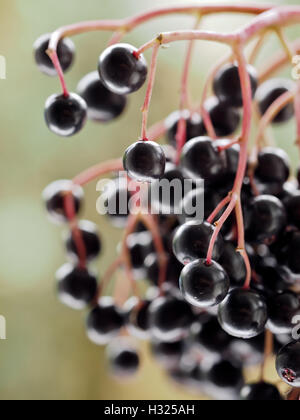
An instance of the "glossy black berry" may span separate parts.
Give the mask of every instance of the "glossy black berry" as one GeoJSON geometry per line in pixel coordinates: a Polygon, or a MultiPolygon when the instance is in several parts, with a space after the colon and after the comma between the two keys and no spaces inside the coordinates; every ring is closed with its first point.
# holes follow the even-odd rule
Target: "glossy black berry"
{"type": "Polygon", "coordinates": [[[243,386],[244,382],[243,372],[241,367],[235,365],[229,361],[223,360],[213,366],[208,375],[208,379],[212,382],[212,384],[220,388],[231,388],[238,389],[243,386]]]}
{"type": "MultiPolygon", "coordinates": [[[[216,76],[214,80],[214,92],[220,101],[225,103],[229,106],[236,107],[242,107],[243,103],[242,91],[238,65],[234,64],[227,64],[220,69],[216,76]]],[[[252,97],[254,97],[258,86],[258,75],[256,70],[252,65],[248,65],[247,69],[251,80],[252,97]]]]}
{"type": "Polygon", "coordinates": [[[219,153],[212,140],[208,137],[198,137],[188,142],[182,150],[181,161],[182,170],[185,176],[191,179],[203,179],[206,181],[213,180],[223,169],[222,161],[219,153]]]}
{"type": "Polygon", "coordinates": [[[180,340],[188,335],[190,327],[194,319],[194,315],[190,306],[186,301],[171,296],[167,297],[161,297],[156,299],[150,306],[150,322],[152,337],[160,341],[167,342],[172,342],[180,340]]]}
{"type": "MultiPolygon", "coordinates": [[[[185,265],[200,259],[206,259],[210,242],[215,229],[212,225],[206,222],[202,223],[194,222],[188,222],[179,228],[178,228],[174,237],[173,244],[173,250],[175,255],[180,262],[185,265]]],[[[223,246],[224,242],[222,236],[219,235],[214,248],[213,260],[218,261],[223,251],[223,246]]]]}
{"type": "Polygon", "coordinates": [[[259,335],[264,331],[268,318],[267,306],[263,298],[257,293],[249,290],[241,289],[234,289],[220,305],[219,308],[219,321],[223,329],[229,334],[238,338],[248,339],[259,335]]]}
{"type": "Polygon", "coordinates": [[[226,242],[224,245],[224,249],[219,261],[220,264],[224,269],[229,277],[230,281],[232,287],[241,287],[244,285],[246,278],[246,268],[244,260],[241,254],[237,251],[236,247],[230,242],[226,242]]]}
{"type": "Polygon", "coordinates": [[[268,303],[268,309],[269,317],[268,328],[275,334],[286,334],[290,333],[293,328],[293,320],[295,316],[300,315],[300,301],[298,295],[289,291],[284,292],[269,298],[268,303]]]}
{"type": "Polygon", "coordinates": [[[176,138],[178,131],[178,124],[182,118],[185,120],[186,124],[185,128],[186,132],[186,140],[187,142],[196,137],[205,136],[206,132],[201,116],[197,113],[192,113],[186,109],[184,112],[176,111],[169,116],[166,121],[167,133],[167,139],[170,144],[175,147],[177,142],[176,138]]]}
{"type": "Polygon", "coordinates": [[[75,135],[82,129],[86,122],[87,118],[87,106],[84,100],[77,94],[72,93],[67,96],[61,95],[53,95],[46,100],[45,109],[45,120],[48,127],[55,134],[64,137],[69,137],[75,135]]]}
{"type": "Polygon", "coordinates": [[[200,348],[200,352],[202,348],[214,353],[221,354],[228,350],[228,348],[233,338],[225,332],[221,327],[216,317],[210,317],[203,325],[195,326],[195,331],[193,337],[193,344],[200,348]]]}
{"type": "MultiPolygon", "coordinates": [[[[56,76],[57,73],[50,58],[47,53],[51,36],[51,34],[45,34],[38,38],[34,44],[34,54],[36,63],[40,71],[44,73],[49,76],[56,76]]],[[[74,60],[75,48],[74,44],[71,39],[65,38],[60,40],[57,47],[57,53],[59,61],[63,71],[66,72],[72,65],[74,60]]]]}
{"type": "Polygon", "coordinates": [[[118,335],[121,329],[125,323],[125,318],[124,314],[115,304],[112,298],[106,297],[100,299],[97,305],[89,314],[87,320],[87,333],[90,340],[96,344],[101,345],[105,345],[109,343],[114,337],[118,335]]]}
{"type": "MultiPolygon", "coordinates": [[[[102,249],[102,244],[99,235],[97,227],[94,223],[87,221],[80,221],[78,226],[79,230],[83,243],[85,247],[85,251],[86,257],[88,261],[92,261],[98,257],[102,249]]],[[[78,256],[77,243],[75,239],[71,233],[67,236],[66,245],[67,251],[69,256],[76,261],[78,260],[78,256]]]]}
{"type": "Polygon", "coordinates": [[[50,220],[54,223],[58,224],[62,224],[67,223],[68,219],[66,211],[66,198],[67,194],[71,194],[73,201],[73,209],[76,215],[78,215],[82,206],[84,196],[84,192],[81,186],[75,184],[69,180],[60,180],[52,183],[45,189],[43,193],[43,197],[50,220]]]}
{"type": "Polygon", "coordinates": [[[91,120],[104,123],[112,121],[121,115],[125,109],[127,102],[126,96],[113,93],[105,87],[100,79],[98,72],[92,72],[85,76],[78,85],[77,90],[78,94],[85,100],[88,108],[88,118],[91,120]]]}
{"type": "Polygon", "coordinates": [[[277,183],[284,184],[288,179],[290,175],[290,161],[288,156],[285,151],[281,149],[268,147],[263,149],[258,156],[258,164],[255,172],[255,176],[263,183],[277,183]]]}
{"type": "Polygon", "coordinates": [[[259,242],[263,242],[266,241],[270,243],[274,242],[278,236],[285,228],[287,223],[286,211],[280,200],[275,197],[266,195],[264,196],[260,196],[254,199],[250,209],[251,213],[251,221],[248,234],[249,239],[259,242]]]}
{"type": "Polygon", "coordinates": [[[137,373],[139,369],[140,365],[140,356],[138,351],[135,347],[129,340],[123,339],[117,339],[108,346],[107,351],[108,360],[110,365],[110,369],[113,375],[118,377],[125,378],[131,377],[137,373]]]}
{"type": "Polygon", "coordinates": [[[296,388],[300,388],[300,341],[292,342],[286,346],[282,348],[277,356],[276,365],[277,371],[282,380],[289,385],[296,388]]]}
{"type": "Polygon", "coordinates": [[[56,274],[58,295],[61,302],[73,309],[80,310],[85,308],[92,302],[96,295],[97,291],[97,279],[92,273],[85,269],[75,267],[71,264],[65,264],[56,274]]]}
{"type": "Polygon", "coordinates": [[[206,260],[198,260],[186,266],[183,270],[180,279],[180,288],[184,297],[191,305],[202,308],[208,308],[217,305],[223,301],[229,292],[230,282],[227,274],[221,266],[215,262],[207,264],[206,260]]]}
{"type": "Polygon", "coordinates": [[[129,44],[117,44],[106,49],[100,56],[98,68],[101,80],[109,90],[117,94],[122,95],[130,94],[140,89],[146,81],[148,70],[146,61],[143,55],[137,56],[137,49],[129,44]]]}
{"type": "Polygon", "coordinates": [[[235,133],[239,126],[241,121],[240,111],[234,108],[230,107],[224,103],[220,102],[217,98],[213,97],[205,101],[205,107],[210,116],[212,124],[218,137],[226,137],[231,135],[235,133]]]}
{"type": "Polygon", "coordinates": [[[163,149],[157,144],[153,142],[149,141],[139,141],[128,148],[124,156],[124,168],[128,173],[129,176],[135,180],[143,182],[151,182],[154,180],[162,178],[165,170],[166,160],[163,149]]]}
{"type": "MultiPolygon", "coordinates": [[[[271,79],[260,86],[257,92],[256,96],[256,100],[258,103],[261,114],[264,115],[272,104],[280,97],[284,94],[290,91],[291,93],[294,89],[294,84],[291,80],[285,79],[271,79]]],[[[287,105],[277,114],[273,120],[273,123],[283,123],[289,121],[294,115],[294,107],[292,103],[287,105]]]]}
{"type": "Polygon", "coordinates": [[[241,399],[247,401],[281,401],[282,399],[279,391],[276,386],[265,382],[256,383],[247,385],[242,389],[241,394],[241,399]]]}

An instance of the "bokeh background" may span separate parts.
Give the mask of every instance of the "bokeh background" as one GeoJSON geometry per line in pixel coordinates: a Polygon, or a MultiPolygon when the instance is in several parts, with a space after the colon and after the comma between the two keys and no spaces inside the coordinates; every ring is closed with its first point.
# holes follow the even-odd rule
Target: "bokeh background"
{"type": "MultiPolygon", "coordinates": [[[[56,179],[71,178],[80,171],[100,161],[120,156],[128,145],[137,139],[140,131],[140,108],[143,101],[144,90],[130,99],[130,105],[125,115],[113,125],[101,126],[90,123],[80,135],[70,139],[61,139],[48,132],[43,119],[43,109],[46,98],[59,90],[58,81],[39,74],[32,59],[32,44],[38,36],[65,24],[96,18],[121,18],[154,7],[172,4],[186,4],[188,0],[42,0],[0,0],[0,54],[7,58],[7,80],[0,80],[0,189],[0,313],[7,318],[7,341],[0,341],[0,399],[184,399],[200,397],[183,393],[167,380],[150,359],[148,349],[144,349],[143,367],[137,379],[130,384],[118,384],[108,376],[103,351],[90,343],[86,338],[84,327],[84,314],[73,312],[65,308],[55,299],[54,272],[65,262],[60,230],[47,222],[40,196],[44,187],[56,179]]],[[[153,123],[177,109],[184,44],[179,44],[161,51],[158,76],[154,94],[151,116],[153,123]]],[[[77,48],[76,64],[67,76],[68,87],[73,90],[82,76],[96,68],[98,56],[105,47],[110,34],[94,33],[74,38],[77,48]]],[[[105,243],[105,251],[97,267],[101,275],[113,259],[121,232],[113,228],[95,212],[97,193],[94,183],[87,190],[85,217],[99,224],[105,243]]],[[[191,80],[192,92],[195,98],[199,98],[207,71],[223,52],[222,47],[199,43],[196,51],[191,80]]],[[[139,46],[162,30],[191,27],[192,19],[174,17],[161,19],[146,25],[127,37],[127,41],[139,46]]],[[[219,17],[205,19],[204,28],[227,31],[248,21],[249,17],[219,17]]],[[[294,165],[298,162],[294,148],[295,128],[292,123],[277,130],[276,136],[279,144],[289,151],[294,165]]],[[[279,48],[277,41],[271,38],[260,57],[260,64],[264,65],[267,56],[279,48]]],[[[291,29],[288,36],[295,37],[298,29],[291,29]]],[[[297,5],[298,0],[288,1],[297,5]]],[[[286,2],[272,1],[277,4],[286,2]]],[[[202,2],[193,0],[193,4],[202,2]]]]}

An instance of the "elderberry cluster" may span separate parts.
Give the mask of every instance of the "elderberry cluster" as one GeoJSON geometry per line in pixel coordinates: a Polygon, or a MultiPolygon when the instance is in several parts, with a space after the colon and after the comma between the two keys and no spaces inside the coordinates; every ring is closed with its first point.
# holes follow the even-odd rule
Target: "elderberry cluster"
{"type": "MultiPolygon", "coordinates": [[[[159,284],[161,256],[154,247],[152,235],[142,222],[126,240],[135,280],[147,279],[148,289],[143,299],[131,298],[120,308],[112,297],[100,296],[95,274],[87,266],[101,253],[101,240],[95,225],[86,221],[79,222],[78,228],[71,231],[65,242],[69,262],[57,272],[57,284],[59,297],[62,302],[75,309],[88,309],[86,328],[89,339],[95,344],[108,346],[108,357],[113,373],[126,378],[137,372],[141,362],[137,348],[125,338],[118,338],[124,330],[133,337],[150,342],[153,357],[173,381],[185,387],[195,389],[221,399],[268,400],[279,400],[283,398],[276,386],[263,382],[245,384],[244,368],[263,363],[265,330],[269,329],[274,334],[278,373],[284,382],[293,387],[300,387],[300,342],[292,339],[293,320],[300,312],[300,302],[298,290],[300,271],[300,179],[293,179],[289,159],[283,150],[272,147],[261,148],[255,164],[249,161],[243,184],[241,198],[245,224],[246,250],[250,260],[252,275],[250,287],[245,287],[247,268],[242,255],[237,250],[237,222],[233,213],[228,219],[216,241],[211,262],[206,258],[216,225],[185,215],[183,204],[195,202],[198,196],[205,197],[205,221],[233,188],[239,162],[240,148],[238,144],[231,146],[230,136],[235,134],[241,122],[243,101],[238,66],[233,62],[222,68],[215,78],[213,86],[214,95],[204,104],[218,139],[210,139],[200,113],[175,111],[166,121],[168,146],[163,147],[153,142],[141,140],[129,147],[124,156],[124,166],[130,178],[149,183],[149,189],[159,180],[205,180],[205,191],[196,187],[178,203],[174,194],[167,204],[160,195],[155,198],[162,211],[157,220],[168,262],[164,285],[159,284]],[[174,158],[179,122],[183,117],[186,125],[186,140],[178,163],[174,158]],[[174,212],[179,208],[183,209],[181,214],[174,212]]],[[[127,96],[141,88],[147,78],[147,65],[143,55],[138,56],[135,48],[124,43],[109,47],[100,57],[98,71],[87,76],[79,83],[78,94],[56,95],[47,100],[45,114],[47,125],[56,134],[67,136],[77,133],[83,126],[87,117],[104,123],[119,116],[126,106],[127,96]]],[[[69,222],[65,204],[66,196],[71,195],[75,215],[79,214],[83,199],[83,189],[69,181],[59,181],[49,186],[43,193],[50,219],[59,224],[69,222]]],[[[248,70],[251,82],[253,98],[262,116],[283,93],[294,90],[293,82],[276,78],[259,85],[256,69],[249,65],[248,70]]],[[[44,36],[36,42],[36,60],[41,70],[50,75],[56,74],[46,54],[49,36],[44,36]]],[[[73,45],[66,39],[59,42],[58,55],[64,72],[70,67],[73,57],[73,45]]],[[[116,188],[106,192],[106,200],[113,197],[118,203],[125,194],[129,202],[130,194],[125,183],[116,182],[116,188]]],[[[283,123],[294,117],[293,105],[287,105],[274,117],[273,124],[283,123]]],[[[126,214],[107,214],[113,224],[122,227],[127,224],[129,209],[126,214]]]]}

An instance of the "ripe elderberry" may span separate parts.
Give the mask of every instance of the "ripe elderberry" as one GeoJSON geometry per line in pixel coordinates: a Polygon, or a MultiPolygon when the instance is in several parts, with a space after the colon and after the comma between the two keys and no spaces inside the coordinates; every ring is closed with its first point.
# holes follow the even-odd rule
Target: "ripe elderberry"
{"type": "Polygon", "coordinates": [[[87,335],[91,341],[98,345],[105,345],[109,343],[112,339],[118,335],[121,329],[125,324],[125,315],[115,304],[112,298],[106,297],[102,297],[99,301],[96,307],[92,309],[88,316],[87,321],[87,335]]]}
{"type": "Polygon", "coordinates": [[[97,291],[97,279],[93,274],[86,269],[74,267],[72,264],[66,264],[58,270],[56,274],[57,286],[59,299],[66,305],[72,308],[72,309],[81,310],[85,308],[92,302],[96,295],[97,291]]]}
{"type": "Polygon", "coordinates": [[[190,305],[186,301],[171,296],[169,297],[161,297],[154,300],[150,307],[150,327],[153,338],[165,342],[174,342],[180,340],[189,334],[189,329],[194,319],[194,315],[190,305]]]}
{"type": "Polygon", "coordinates": [[[184,119],[186,124],[185,126],[186,142],[190,141],[191,139],[202,136],[206,135],[206,130],[203,123],[201,116],[197,113],[192,113],[186,109],[184,112],[176,111],[169,116],[166,121],[167,133],[167,140],[172,146],[176,146],[177,140],[176,135],[177,137],[179,123],[181,119],[184,119]]]}
{"type": "Polygon", "coordinates": [[[128,148],[124,156],[124,167],[130,177],[138,181],[145,182],[151,182],[154,180],[162,178],[164,174],[166,162],[166,158],[163,149],[157,144],[153,142],[149,141],[139,141],[128,148]]]}
{"type": "Polygon", "coordinates": [[[289,385],[296,388],[300,388],[300,341],[292,342],[281,349],[277,356],[276,365],[277,371],[282,380],[289,385]]]}
{"type": "MultiPolygon", "coordinates": [[[[215,228],[207,222],[201,223],[191,221],[186,223],[177,229],[173,242],[173,250],[175,255],[180,262],[185,265],[197,260],[206,258],[210,242],[215,228]]],[[[222,236],[219,235],[214,248],[213,260],[218,261],[223,251],[223,246],[224,242],[222,236]]]]}
{"type": "Polygon", "coordinates": [[[188,142],[182,150],[181,161],[182,170],[185,176],[191,179],[203,179],[206,181],[212,180],[218,176],[223,168],[222,161],[217,148],[209,137],[198,137],[188,142]]]}
{"type": "Polygon", "coordinates": [[[241,391],[241,399],[247,401],[281,401],[282,398],[278,389],[274,385],[264,382],[258,382],[260,383],[250,384],[245,386],[241,391]]]}
{"type": "Polygon", "coordinates": [[[184,297],[191,305],[202,308],[206,308],[218,305],[219,303],[223,301],[229,292],[230,282],[227,274],[221,266],[215,262],[209,264],[204,260],[199,260],[187,265],[183,270],[180,279],[180,285],[181,291],[184,297]]]}
{"type": "Polygon", "coordinates": [[[53,223],[59,224],[63,224],[67,222],[68,218],[66,212],[66,198],[67,194],[71,194],[73,202],[74,212],[78,215],[82,206],[84,192],[81,186],[75,184],[69,180],[60,180],[52,183],[44,190],[43,195],[43,199],[46,205],[47,212],[50,219],[53,223]]]}
{"type": "MultiPolygon", "coordinates": [[[[271,79],[261,85],[257,91],[256,100],[258,103],[261,114],[264,115],[272,104],[281,96],[286,93],[294,90],[295,85],[291,80],[285,79],[271,79]]],[[[289,121],[294,115],[294,107],[292,103],[287,105],[274,117],[273,122],[274,124],[283,123],[289,121]]]]}
{"type": "MultiPolygon", "coordinates": [[[[238,65],[234,64],[229,64],[222,67],[217,74],[214,80],[214,92],[220,101],[225,103],[229,106],[236,107],[242,107],[243,103],[241,83],[240,78],[239,69],[238,65]]],[[[249,76],[250,76],[252,93],[252,98],[254,98],[258,85],[258,75],[256,69],[252,66],[248,65],[247,68],[249,76]]]]}
{"type": "Polygon", "coordinates": [[[231,135],[235,133],[239,126],[241,121],[240,111],[235,108],[229,106],[225,103],[220,102],[217,97],[212,97],[207,100],[204,105],[206,110],[209,114],[216,134],[219,137],[226,137],[231,135]]]}
{"type": "Polygon", "coordinates": [[[101,80],[109,90],[117,94],[122,95],[130,94],[140,89],[146,80],[148,71],[146,61],[143,55],[137,56],[137,49],[128,44],[117,44],[106,49],[100,56],[98,68],[101,80]]]}
{"type": "Polygon", "coordinates": [[[300,301],[298,295],[292,292],[286,290],[286,292],[276,295],[270,298],[268,302],[268,309],[269,317],[268,328],[275,334],[286,334],[291,333],[293,326],[293,319],[296,315],[300,315],[300,301]]]}
{"type": "MultiPolygon", "coordinates": [[[[47,53],[51,36],[51,34],[44,34],[35,41],[34,46],[34,55],[36,63],[40,71],[49,76],[57,76],[57,73],[50,58],[47,53]]],[[[74,60],[75,48],[74,44],[72,40],[68,38],[63,38],[65,39],[60,40],[57,47],[57,55],[62,69],[65,73],[70,68],[74,60]]]]}
{"type": "Polygon", "coordinates": [[[88,108],[88,118],[94,121],[104,123],[110,122],[120,116],[124,111],[127,104],[127,100],[126,96],[117,94],[109,91],[100,79],[98,71],[87,74],[79,83],[77,89],[78,94],[85,100],[88,108]]]}
{"type": "Polygon", "coordinates": [[[234,289],[220,305],[219,308],[219,321],[222,327],[226,332],[234,337],[246,339],[252,338],[259,335],[264,331],[268,318],[267,306],[263,298],[257,293],[250,290],[240,289],[234,289]]]}
{"type": "Polygon", "coordinates": [[[107,355],[111,371],[113,375],[123,378],[131,377],[137,373],[140,366],[140,356],[137,350],[133,344],[129,340],[121,339],[117,339],[109,345],[107,349],[107,355]]]}
{"type": "MultiPolygon", "coordinates": [[[[96,259],[99,255],[102,249],[102,244],[98,232],[98,228],[94,223],[87,221],[79,221],[79,230],[85,249],[86,259],[89,261],[96,259]]],[[[78,262],[79,254],[76,241],[72,233],[67,236],[66,243],[66,247],[68,255],[74,260],[78,262]]]]}
{"type": "Polygon", "coordinates": [[[69,137],[75,135],[82,129],[86,122],[87,118],[87,106],[84,100],[78,95],[74,93],[70,93],[67,97],[63,95],[53,95],[46,100],[45,109],[45,120],[48,127],[53,133],[63,137],[69,137]]]}

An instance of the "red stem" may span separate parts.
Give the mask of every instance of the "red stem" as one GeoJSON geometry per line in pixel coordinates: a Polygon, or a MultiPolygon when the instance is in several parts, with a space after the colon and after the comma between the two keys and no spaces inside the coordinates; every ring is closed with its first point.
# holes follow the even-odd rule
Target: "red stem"
{"type": "Polygon", "coordinates": [[[143,112],[142,130],[141,139],[144,140],[148,140],[147,129],[149,113],[149,110],[152,97],[155,80],[156,71],[157,67],[158,53],[159,53],[160,43],[156,43],[156,44],[153,48],[152,58],[149,78],[147,91],[145,100],[142,112],[143,112]]]}

